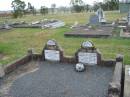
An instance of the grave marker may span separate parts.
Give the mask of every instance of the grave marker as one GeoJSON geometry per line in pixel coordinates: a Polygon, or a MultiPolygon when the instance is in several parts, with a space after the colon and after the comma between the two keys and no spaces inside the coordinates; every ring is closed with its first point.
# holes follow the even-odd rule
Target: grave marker
{"type": "Polygon", "coordinates": [[[91,15],[89,21],[90,25],[99,25],[99,20],[97,15],[91,15]]]}
{"type": "Polygon", "coordinates": [[[92,42],[88,41],[84,42],[83,42],[80,49],[76,52],[77,62],[82,63],[88,65],[95,65],[100,64],[101,60],[101,56],[99,52],[98,52],[94,46],[94,44],[92,42]]]}
{"type": "Polygon", "coordinates": [[[46,44],[43,50],[43,55],[42,53],[44,60],[51,61],[61,61],[63,58],[63,52],[62,51],[55,40],[49,40],[46,44]]]}

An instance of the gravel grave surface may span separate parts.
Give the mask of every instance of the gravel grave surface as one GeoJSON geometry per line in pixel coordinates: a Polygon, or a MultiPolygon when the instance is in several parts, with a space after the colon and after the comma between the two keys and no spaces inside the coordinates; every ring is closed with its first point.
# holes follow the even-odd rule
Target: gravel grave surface
{"type": "Polygon", "coordinates": [[[33,72],[28,73],[20,77],[19,77],[15,80],[13,82],[8,92],[9,97],[105,97],[107,96],[108,86],[108,85],[112,78],[114,68],[112,67],[91,66],[87,66],[85,72],[76,72],[74,69],[75,64],[67,64],[59,63],[43,62],[39,62],[38,66],[39,65],[37,70],[33,72]]]}

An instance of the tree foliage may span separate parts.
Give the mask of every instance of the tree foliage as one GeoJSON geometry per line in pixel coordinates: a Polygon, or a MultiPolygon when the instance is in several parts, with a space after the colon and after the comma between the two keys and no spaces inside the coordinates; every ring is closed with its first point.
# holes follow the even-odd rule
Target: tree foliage
{"type": "Polygon", "coordinates": [[[48,8],[44,6],[41,6],[40,12],[43,16],[44,15],[48,14],[48,8]]]}
{"type": "Polygon", "coordinates": [[[71,0],[70,3],[72,6],[72,11],[77,12],[82,12],[84,9],[84,2],[81,0],[71,0]]]}
{"type": "Polygon", "coordinates": [[[25,11],[25,9],[26,5],[24,1],[18,0],[14,0],[13,2],[12,0],[11,6],[12,4],[13,12],[13,16],[14,18],[21,17],[24,15],[25,11]]]}

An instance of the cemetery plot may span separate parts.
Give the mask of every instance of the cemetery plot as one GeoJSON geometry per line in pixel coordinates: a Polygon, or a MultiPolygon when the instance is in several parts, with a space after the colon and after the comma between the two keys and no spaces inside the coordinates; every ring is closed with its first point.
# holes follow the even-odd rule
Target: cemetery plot
{"type": "Polygon", "coordinates": [[[104,37],[108,37],[112,36],[112,27],[102,27],[90,28],[86,26],[87,27],[80,27],[74,28],[72,32],[67,32],[63,35],[65,36],[69,36],[82,37],[92,37],[97,38],[104,37]]]}
{"type": "Polygon", "coordinates": [[[12,27],[17,28],[43,28],[41,29],[50,28],[56,28],[60,27],[65,26],[65,23],[63,21],[59,20],[47,20],[49,19],[45,20],[37,21],[31,23],[27,23],[23,21],[10,24],[12,27]]]}
{"type": "Polygon", "coordinates": [[[120,55],[116,56],[116,60],[102,60],[101,54],[96,48],[94,44],[90,41],[86,41],[82,43],[80,48],[77,51],[74,56],[69,57],[65,56],[62,50],[56,41],[52,39],[53,40],[48,40],[43,49],[43,50],[42,54],[39,54],[35,53],[33,49],[28,49],[28,54],[19,59],[15,61],[3,68],[2,66],[0,69],[0,96],[13,97],[24,97],[22,96],[29,97],[81,97],[79,96],[86,97],[106,97],[109,95],[117,95],[117,97],[121,94],[121,87],[122,71],[123,63],[122,65],[123,59],[124,58],[120,55]],[[117,91],[115,93],[115,90],[119,90],[117,91]],[[55,61],[57,62],[52,62],[55,61]]]}
{"type": "MultiPolygon", "coordinates": [[[[107,95],[108,87],[109,83],[111,80],[113,73],[114,68],[113,67],[91,66],[87,66],[86,71],[81,73],[75,72],[74,68],[73,68],[75,64],[56,63],[44,62],[33,62],[35,63],[30,62],[28,65],[33,66],[34,66],[35,69],[37,65],[37,69],[30,70],[30,73],[25,73],[23,72],[20,74],[16,72],[17,73],[11,73],[6,79],[1,82],[2,86],[0,88],[1,95],[3,96],[10,97],[8,96],[17,97],[24,97],[22,96],[29,97],[82,97],[106,97],[107,95]],[[17,77],[15,79],[11,81],[10,86],[11,87],[8,87],[8,91],[4,91],[4,87],[5,88],[7,89],[7,84],[10,84],[8,83],[3,83],[6,82],[10,82],[7,80],[13,79],[11,76],[17,77]]],[[[22,68],[27,66],[27,65],[26,63],[22,68]]]]}

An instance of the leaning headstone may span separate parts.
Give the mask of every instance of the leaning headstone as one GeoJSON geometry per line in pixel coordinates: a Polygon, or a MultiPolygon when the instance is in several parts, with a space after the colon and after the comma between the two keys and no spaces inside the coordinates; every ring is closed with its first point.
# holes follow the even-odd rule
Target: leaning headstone
{"type": "Polygon", "coordinates": [[[49,40],[46,44],[43,50],[43,51],[42,55],[44,60],[49,61],[58,61],[58,62],[62,60],[63,58],[63,52],[61,48],[59,46],[55,40],[49,40]]]}
{"type": "Polygon", "coordinates": [[[92,42],[88,41],[84,42],[83,42],[80,49],[76,52],[76,59],[78,63],[82,63],[88,65],[96,65],[101,63],[101,55],[97,50],[92,42]]]}
{"type": "Polygon", "coordinates": [[[89,21],[90,25],[99,25],[99,20],[97,15],[91,15],[89,21]]]}
{"type": "Polygon", "coordinates": [[[0,63],[0,78],[3,78],[5,74],[4,69],[0,63]]]}

